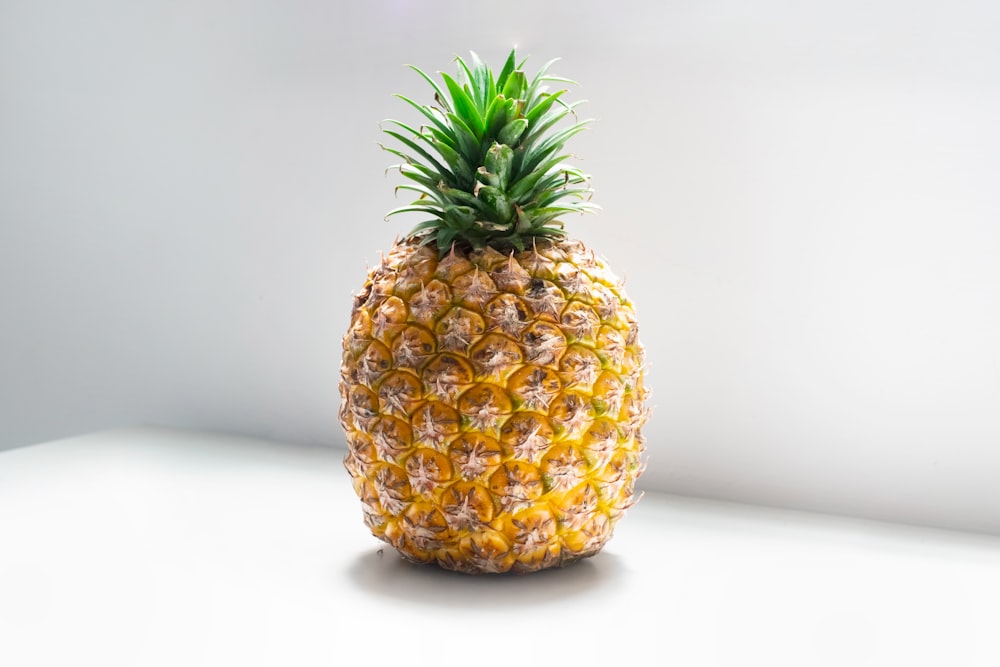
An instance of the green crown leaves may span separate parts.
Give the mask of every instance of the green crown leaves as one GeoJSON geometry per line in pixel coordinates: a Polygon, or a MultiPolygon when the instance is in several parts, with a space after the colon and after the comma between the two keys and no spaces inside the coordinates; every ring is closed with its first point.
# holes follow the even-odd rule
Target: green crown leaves
{"type": "Polygon", "coordinates": [[[529,81],[512,50],[498,76],[472,52],[469,64],[457,57],[457,78],[441,73],[444,88],[417,67],[410,66],[433,87],[435,105],[422,105],[402,95],[396,96],[419,111],[427,122],[417,128],[395,120],[383,131],[403,145],[403,149],[382,146],[404,161],[395,166],[408,181],[396,188],[420,194],[412,204],[391,210],[386,217],[405,212],[422,212],[432,217],[416,226],[408,235],[436,245],[442,253],[457,243],[479,249],[485,247],[524,249],[532,238],[564,236],[560,215],[597,209],[590,199],[589,176],[563,162],[570,156],[563,153],[564,142],[585,128],[590,120],[578,121],[559,129],[559,122],[571,115],[575,121],[574,107],[582,102],[568,104],[561,98],[567,91],[548,92],[548,82],[574,83],[570,80],[546,74],[554,60],[546,64],[529,81]]]}

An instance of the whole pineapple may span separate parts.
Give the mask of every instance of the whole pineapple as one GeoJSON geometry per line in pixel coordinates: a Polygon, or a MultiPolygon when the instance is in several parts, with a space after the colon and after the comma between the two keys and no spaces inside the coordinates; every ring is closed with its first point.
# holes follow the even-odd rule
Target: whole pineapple
{"type": "Polygon", "coordinates": [[[467,573],[532,572],[597,554],[610,537],[617,521],[634,502],[634,483],[644,467],[641,429],[647,417],[642,351],[632,304],[606,264],[580,242],[566,238],[559,216],[591,209],[587,176],[564,163],[563,143],[586,126],[585,120],[558,127],[576,106],[563,101],[564,90],[548,92],[547,83],[568,81],[546,74],[551,62],[529,79],[512,51],[497,75],[473,53],[468,63],[457,57],[458,78],[442,73],[443,87],[414,67],[434,90],[434,107],[399,96],[427,120],[418,129],[394,120],[386,131],[401,147],[385,149],[401,158],[402,189],[419,193],[417,201],[389,213],[420,211],[429,217],[390,249],[354,300],[350,328],[343,341],[340,420],[350,449],[345,461],[370,531],[409,559],[467,573]]]}

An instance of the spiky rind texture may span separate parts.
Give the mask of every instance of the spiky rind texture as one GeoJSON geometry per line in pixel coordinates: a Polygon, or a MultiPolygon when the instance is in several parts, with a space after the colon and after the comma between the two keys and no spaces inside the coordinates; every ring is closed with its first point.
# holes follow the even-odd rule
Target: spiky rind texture
{"type": "Polygon", "coordinates": [[[387,120],[384,132],[398,142],[399,147],[383,147],[404,161],[396,166],[407,181],[396,189],[417,192],[418,200],[389,212],[388,216],[416,211],[431,216],[412,229],[411,236],[436,245],[442,254],[456,244],[478,249],[487,247],[525,250],[534,238],[563,237],[562,214],[592,210],[588,175],[565,163],[564,143],[587,126],[588,119],[560,125],[569,115],[575,120],[574,106],[563,101],[564,89],[549,93],[547,83],[572,81],[547,74],[552,60],[529,79],[512,51],[498,74],[472,53],[469,62],[457,57],[457,77],[442,73],[443,86],[417,67],[411,67],[432,87],[435,104],[421,104],[405,96],[397,95],[421,114],[425,123],[417,127],[395,120],[387,120]]]}
{"type": "Polygon", "coordinates": [[[611,537],[614,526],[636,499],[633,487],[644,466],[641,429],[648,415],[643,356],[633,306],[608,266],[578,241],[541,239],[523,252],[453,248],[443,257],[432,247],[412,238],[398,243],[370,273],[353,306],[350,328],[343,341],[340,418],[350,448],[345,460],[369,530],[411,560],[466,573],[527,573],[561,565],[596,554],[611,537]]]}

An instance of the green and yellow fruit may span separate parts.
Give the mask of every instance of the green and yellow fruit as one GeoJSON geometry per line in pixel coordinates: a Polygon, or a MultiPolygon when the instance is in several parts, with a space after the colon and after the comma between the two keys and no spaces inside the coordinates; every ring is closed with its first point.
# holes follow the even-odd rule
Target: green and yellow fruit
{"type": "Polygon", "coordinates": [[[401,147],[385,149],[401,158],[402,189],[417,192],[418,200],[389,214],[418,211],[430,217],[394,246],[371,272],[353,304],[350,327],[343,341],[340,420],[350,449],[345,461],[370,531],[411,560],[466,573],[532,572],[597,554],[611,536],[616,523],[635,501],[635,483],[644,466],[642,429],[648,414],[642,350],[633,306],[616,276],[592,250],[565,235],[559,216],[590,210],[588,176],[565,164],[564,142],[586,126],[586,120],[558,126],[572,116],[574,105],[563,102],[564,90],[548,93],[547,83],[567,81],[547,74],[548,64],[529,80],[512,51],[498,75],[472,54],[469,64],[459,58],[457,79],[442,73],[443,86],[413,67],[434,88],[434,107],[402,98],[424,117],[418,128],[394,120],[386,131],[401,147]]]}

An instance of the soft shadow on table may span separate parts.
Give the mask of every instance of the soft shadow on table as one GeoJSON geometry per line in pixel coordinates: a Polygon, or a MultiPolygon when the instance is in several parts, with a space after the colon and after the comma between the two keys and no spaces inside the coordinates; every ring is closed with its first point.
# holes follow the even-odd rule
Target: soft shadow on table
{"type": "Polygon", "coordinates": [[[421,604],[474,609],[495,609],[499,607],[520,607],[546,604],[585,594],[616,585],[626,573],[619,556],[605,552],[566,566],[524,575],[472,575],[450,572],[433,565],[419,565],[408,562],[390,548],[360,553],[351,566],[348,573],[353,582],[362,590],[392,598],[421,604]]]}

